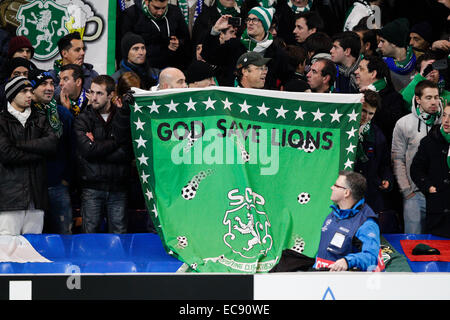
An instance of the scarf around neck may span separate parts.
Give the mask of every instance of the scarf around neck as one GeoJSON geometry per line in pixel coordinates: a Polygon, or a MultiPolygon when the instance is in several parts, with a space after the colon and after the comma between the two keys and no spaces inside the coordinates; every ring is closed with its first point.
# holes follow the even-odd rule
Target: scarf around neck
{"type": "Polygon", "coordinates": [[[288,3],[288,5],[294,13],[296,13],[307,12],[311,10],[311,7],[313,3],[313,0],[309,0],[306,6],[304,7],[299,7],[295,6],[292,2],[292,0],[288,0],[287,5],[288,3]]]}
{"type": "Polygon", "coordinates": [[[378,92],[386,88],[387,84],[387,83],[386,79],[382,78],[384,79],[380,79],[369,85],[367,88],[370,90],[378,92]]]}
{"type": "Polygon", "coordinates": [[[441,114],[440,113],[439,111],[433,114],[430,114],[420,109],[420,106],[416,106],[416,114],[418,115],[419,119],[423,121],[427,126],[431,126],[435,123],[436,119],[439,119],[441,114]]]}
{"type": "Polygon", "coordinates": [[[160,18],[155,18],[157,17],[153,16],[145,1],[146,0],[142,0],[142,8],[143,12],[149,19],[158,21],[159,20],[163,19],[166,15],[169,7],[168,4],[164,13],[160,18]]]}
{"type": "Polygon", "coordinates": [[[401,75],[405,75],[410,73],[414,70],[416,62],[416,57],[412,49],[412,46],[408,46],[406,53],[406,58],[402,61],[397,61],[393,59],[395,58],[389,57],[383,57],[384,60],[388,66],[390,70],[396,73],[401,75]]]}
{"type": "Polygon", "coordinates": [[[450,169],[450,133],[446,133],[444,130],[442,125],[441,124],[440,131],[445,140],[449,145],[449,146],[447,154],[447,164],[450,169]]]}
{"type": "Polygon", "coordinates": [[[225,7],[219,2],[221,1],[216,1],[217,5],[217,9],[220,15],[230,15],[234,17],[235,17],[240,14],[240,10],[237,4],[233,7],[225,7]]]}
{"type": "Polygon", "coordinates": [[[364,141],[369,140],[368,137],[370,136],[371,130],[371,121],[370,121],[365,124],[359,127],[359,136],[356,155],[356,159],[357,159],[363,163],[366,163],[369,159],[367,155],[364,150],[364,144],[363,146],[364,141]]]}
{"type": "Polygon", "coordinates": [[[24,128],[26,123],[26,122],[29,117],[31,114],[31,109],[30,107],[26,108],[23,112],[21,112],[17,110],[8,102],[7,105],[7,111],[19,121],[24,128]]]}
{"type": "Polygon", "coordinates": [[[59,138],[62,134],[62,123],[61,123],[57,109],[57,104],[55,99],[53,99],[47,104],[39,103],[35,103],[34,106],[41,112],[45,114],[50,125],[53,130],[57,136],[59,138]]]}
{"type": "Polygon", "coordinates": [[[247,32],[247,29],[245,29],[242,35],[240,40],[241,42],[245,47],[247,51],[254,51],[263,54],[268,47],[273,43],[273,38],[270,32],[266,32],[266,37],[262,40],[261,41],[257,41],[249,36],[247,32]]]}

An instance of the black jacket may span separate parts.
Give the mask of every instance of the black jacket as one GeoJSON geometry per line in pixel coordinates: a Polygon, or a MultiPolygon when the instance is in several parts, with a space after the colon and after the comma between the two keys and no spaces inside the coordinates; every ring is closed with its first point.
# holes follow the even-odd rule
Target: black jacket
{"type": "Polygon", "coordinates": [[[6,110],[0,111],[0,211],[24,210],[28,209],[32,200],[36,209],[44,210],[48,209],[47,174],[46,158],[56,155],[58,138],[53,132],[45,116],[33,109],[24,127],[17,119],[6,110]]]}
{"type": "Polygon", "coordinates": [[[447,157],[449,145],[440,132],[440,125],[435,125],[430,131],[427,136],[422,139],[417,152],[413,159],[410,170],[411,178],[426,198],[426,232],[436,235],[450,238],[450,170],[447,164],[447,157]],[[429,193],[429,187],[433,186],[437,189],[437,193],[429,193]]]}
{"type": "Polygon", "coordinates": [[[115,127],[116,107],[112,106],[112,110],[106,122],[103,120],[102,116],[89,105],[75,120],[74,125],[76,143],[77,163],[77,173],[81,187],[107,191],[127,191],[130,175],[131,161],[133,157],[133,153],[130,139],[125,143],[120,143],[115,136],[121,134],[115,127]],[[85,134],[91,132],[95,141],[91,141],[85,134]]]}
{"type": "MultiPolygon", "coordinates": [[[[189,31],[181,11],[177,6],[169,4],[166,17],[156,21],[149,18],[143,13],[142,6],[140,1],[136,1],[136,4],[125,10],[121,15],[121,20],[119,24],[119,34],[118,44],[126,33],[130,31],[143,37],[145,43],[147,54],[147,60],[152,67],[162,69],[169,66],[178,68],[182,70],[187,66],[190,61],[192,56],[192,52],[189,31]],[[170,36],[176,36],[180,42],[180,47],[175,52],[168,49],[170,36]],[[169,30],[167,28],[168,24],[169,30]]],[[[120,52],[118,52],[120,60],[127,57],[120,57],[120,52]]]]}

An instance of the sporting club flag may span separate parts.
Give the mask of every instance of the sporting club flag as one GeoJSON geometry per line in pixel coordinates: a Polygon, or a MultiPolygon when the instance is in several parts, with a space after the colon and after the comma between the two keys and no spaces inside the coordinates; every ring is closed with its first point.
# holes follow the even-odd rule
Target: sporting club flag
{"type": "Polygon", "coordinates": [[[167,252],[187,264],[191,270],[202,272],[267,272],[277,264],[284,249],[290,248],[310,257],[316,256],[323,221],[329,213],[331,187],[337,178],[339,170],[353,168],[356,152],[361,106],[361,94],[340,94],[298,93],[238,88],[211,87],[203,89],[177,89],[152,92],[135,89],[135,104],[131,108],[132,137],[137,166],[147,207],[167,252]]]}

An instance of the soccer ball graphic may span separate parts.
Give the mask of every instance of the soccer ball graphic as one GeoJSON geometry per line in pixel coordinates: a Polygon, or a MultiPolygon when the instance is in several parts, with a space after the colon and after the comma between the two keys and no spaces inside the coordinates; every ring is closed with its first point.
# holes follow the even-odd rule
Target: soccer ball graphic
{"type": "Polygon", "coordinates": [[[303,149],[306,153],[310,153],[316,150],[316,148],[314,144],[310,141],[309,140],[305,140],[304,144],[303,145],[303,149]]]}
{"type": "Polygon", "coordinates": [[[300,193],[297,197],[298,204],[299,203],[303,205],[306,204],[310,201],[310,194],[305,192],[300,193]]]}
{"type": "Polygon", "coordinates": [[[187,238],[184,236],[178,236],[177,238],[178,242],[178,246],[182,248],[186,248],[188,244],[187,238]]]}
{"type": "Polygon", "coordinates": [[[181,192],[182,196],[185,200],[191,200],[195,197],[196,193],[196,188],[189,184],[183,188],[181,192]]]}

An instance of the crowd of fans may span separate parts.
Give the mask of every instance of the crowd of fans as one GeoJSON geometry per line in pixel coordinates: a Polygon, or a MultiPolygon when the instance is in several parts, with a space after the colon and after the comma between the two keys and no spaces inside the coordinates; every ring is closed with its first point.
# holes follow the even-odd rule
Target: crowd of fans
{"type": "Polygon", "coordinates": [[[12,36],[5,51],[0,91],[0,234],[98,232],[121,233],[152,230],[151,222],[132,224],[130,210],[146,210],[133,157],[129,125],[128,89],[134,87],[151,90],[219,85],[272,90],[319,93],[363,93],[363,103],[354,171],[363,174],[367,180],[366,201],[378,216],[381,232],[430,233],[450,237],[450,155],[449,149],[450,115],[447,66],[450,44],[447,25],[450,1],[422,1],[420,14],[414,10],[418,6],[409,1],[389,1],[249,0],[179,1],[173,4],[167,0],[119,1],[117,29],[116,71],[109,75],[97,73],[96,66],[85,61],[86,45],[78,32],[65,35],[58,41],[59,57],[51,70],[39,70],[33,62],[34,48],[25,36],[12,36]],[[82,218],[79,230],[73,224],[78,215],[82,218]]]}

